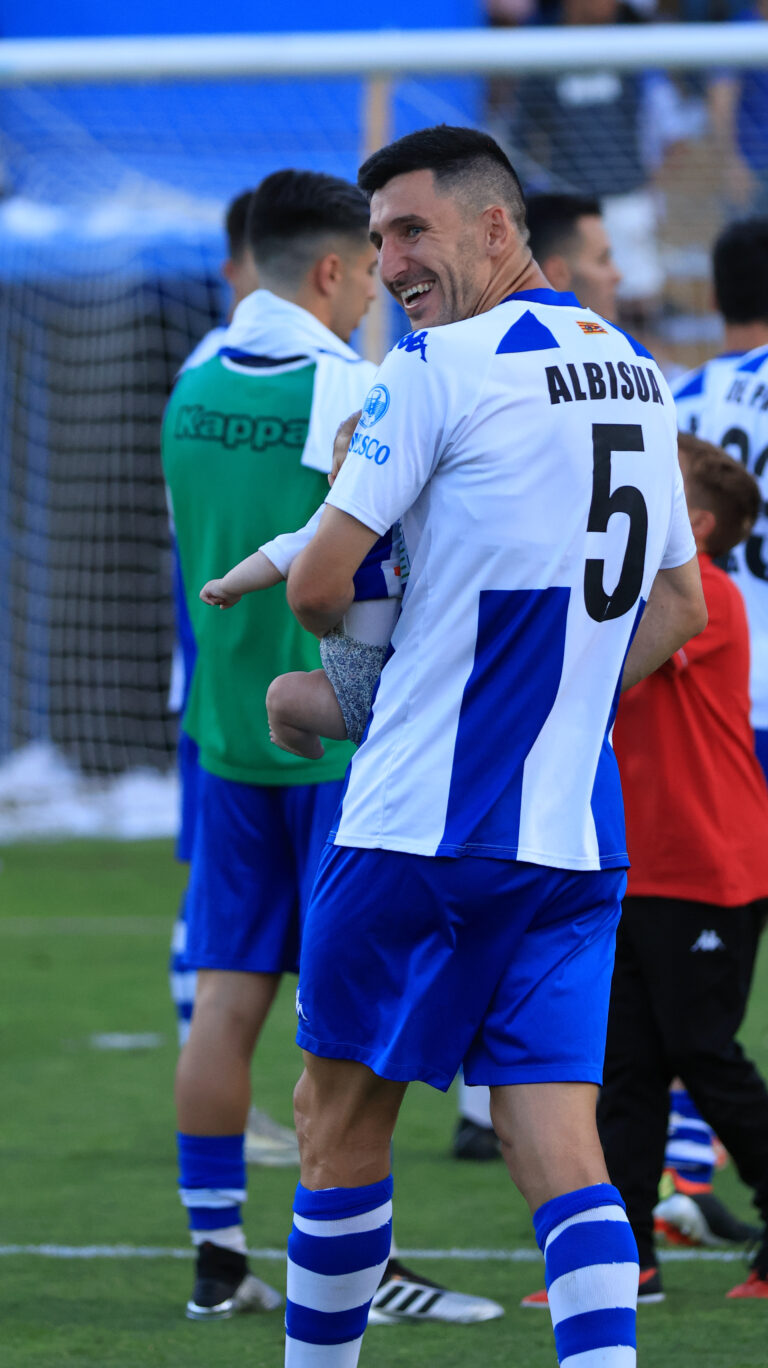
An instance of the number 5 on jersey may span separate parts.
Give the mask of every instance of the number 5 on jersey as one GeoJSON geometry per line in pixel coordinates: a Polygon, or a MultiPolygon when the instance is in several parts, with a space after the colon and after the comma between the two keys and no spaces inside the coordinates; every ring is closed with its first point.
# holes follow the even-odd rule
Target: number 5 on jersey
{"type": "Polygon", "coordinates": [[[648,527],[647,507],[641,491],[632,485],[619,486],[611,492],[611,455],[616,452],[644,451],[643,433],[639,424],[592,424],[593,461],[593,487],[587,525],[588,532],[606,533],[611,515],[624,512],[629,518],[629,529],[624,557],[616,586],[610,595],[604,588],[605,561],[601,559],[586,559],[584,581],[585,606],[590,617],[599,622],[618,618],[630,611],[639,598],[642,586],[648,527]]]}

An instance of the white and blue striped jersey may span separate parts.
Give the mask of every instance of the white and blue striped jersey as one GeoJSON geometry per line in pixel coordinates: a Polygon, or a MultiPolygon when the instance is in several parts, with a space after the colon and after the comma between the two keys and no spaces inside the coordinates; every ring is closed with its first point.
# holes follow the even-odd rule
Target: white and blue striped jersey
{"type": "Polygon", "coordinates": [[[752,723],[756,729],[768,729],[768,349],[764,346],[746,353],[717,358],[683,378],[673,388],[680,427],[720,446],[744,464],[760,485],[762,499],[760,515],[749,538],[730,552],[727,566],[745,601],[750,632],[752,723]]]}
{"type": "Polygon", "coordinates": [[[665,381],[649,353],[567,295],[535,289],[514,295],[479,317],[405,336],[385,359],[369,393],[345,463],[326,500],[381,534],[400,518],[410,563],[409,579],[365,737],[352,761],[334,840],[336,844],[444,856],[474,854],[584,871],[627,864],[619,777],[610,741],[624,659],[657,570],[684,564],[695,554],[677,460],[675,407],[665,381]]]}

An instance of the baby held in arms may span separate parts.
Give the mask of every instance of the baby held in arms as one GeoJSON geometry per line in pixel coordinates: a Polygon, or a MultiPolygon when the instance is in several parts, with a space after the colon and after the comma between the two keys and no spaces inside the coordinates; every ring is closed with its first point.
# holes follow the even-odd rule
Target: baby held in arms
{"type": "MultiPolygon", "coordinates": [[[[387,653],[390,637],[398,615],[408,563],[398,524],[378,540],[354,575],[355,599],[340,622],[319,641],[322,670],[287,673],[276,678],[267,690],[266,703],[271,741],[288,752],[307,758],[319,758],[324,752],[321,737],[339,740],[348,739],[359,746],[368,719],[373,693],[387,653]]],[[[286,579],[293,560],[311,540],[322,516],[322,506],[302,530],[278,536],[230,570],[223,578],[210,580],[200,592],[200,599],[213,606],[232,608],[244,594],[267,589],[286,579]]]]}

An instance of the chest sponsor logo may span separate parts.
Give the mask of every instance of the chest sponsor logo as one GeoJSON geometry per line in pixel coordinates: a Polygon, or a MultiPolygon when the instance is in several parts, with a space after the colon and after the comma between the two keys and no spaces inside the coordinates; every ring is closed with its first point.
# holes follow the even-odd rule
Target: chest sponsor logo
{"type": "Polygon", "coordinates": [[[607,335],[607,329],[597,322],[584,320],[577,320],[577,325],[585,335],[603,334],[607,335]]]}
{"type": "Polygon", "coordinates": [[[390,395],[386,386],[382,384],[377,384],[369,392],[364,403],[359,422],[360,427],[369,428],[375,425],[388,411],[390,404],[390,395]]]}
{"type": "Polygon", "coordinates": [[[427,362],[426,348],[428,339],[426,329],[419,332],[407,334],[398,341],[397,345],[397,349],[405,350],[408,353],[419,353],[423,362],[427,362]]]}
{"type": "Polygon", "coordinates": [[[246,447],[254,451],[265,451],[268,447],[280,445],[300,449],[307,441],[308,419],[294,419],[285,421],[278,417],[267,416],[255,417],[248,414],[235,414],[206,409],[203,405],[186,405],[179,408],[173,433],[177,439],[214,442],[229,450],[246,447]]]}

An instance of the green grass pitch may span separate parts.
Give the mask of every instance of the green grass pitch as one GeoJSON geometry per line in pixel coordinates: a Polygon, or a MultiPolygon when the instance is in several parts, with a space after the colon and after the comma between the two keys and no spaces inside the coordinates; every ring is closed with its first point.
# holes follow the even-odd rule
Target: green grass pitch
{"type": "MultiPolygon", "coordinates": [[[[166,975],[169,932],[184,879],[167,842],[128,844],[75,842],[0,850],[0,1156],[0,1245],[186,1247],[185,1223],[176,1197],[172,1084],[177,1049],[166,975]],[[88,1041],[97,1032],[161,1033],[165,1044],[142,1052],[99,1052],[88,1041]]],[[[281,1315],[202,1325],[184,1321],[183,1306],[191,1286],[192,1263],[176,1258],[50,1258],[25,1253],[0,1256],[0,1363],[6,1368],[278,1368],[282,1363],[281,1315]]],[[[396,1231],[401,1246],[411,1249],[531,1250],[534,1244],[527,1212],[500,1165],[458,1165],[448,1157],[455,1101],[418,1084],[407,1096],[395,1146],[396,1231]]],[[[556,1360],[547,1312],[519,1310],[519,1298],[542,1283],[542,1264],[463,1259],[418,1261],[410,1262],[437,1280],[494,1297],[507,1308],[505,1319],[475,1327],[376,1327],[367,1334],[360,1363],[366,1367],[552,1368],[556,1360]]],[[[648,1368],[761,1368],[768,1362],[768,1302],[728,1303],[723,1294],[743,1276],[740,1262],[668,1262],[663,1269],[668,1301],[639,1311],[639,1364],[648,1368]]],[[[260,1105],[287,1123],[300,1059],[293,1043],[292,983],[287,981],[264,1036],[254,1069],[254,1096],[260,1105]]],[[[251,1169],[246,1224],[253,1248],[283,1248],[288,1231],[295,1172],[251,1169]]],[[[743,1038],[764,1071],[768,1073],[768,954],[765,944],[743,1038]]],[[[750,1213],[749,1195],[730,1168],[718,1180],[718,1193],[745,1217],[750,1213]]],[[[253,1264],[256,1273],[284,1289],[284,1266],[264,1259],[253,1264]]]]}

